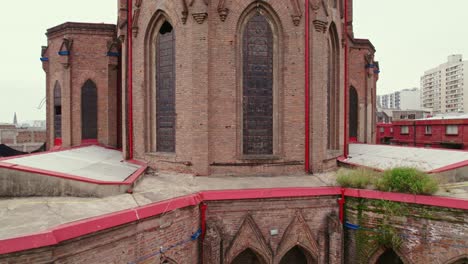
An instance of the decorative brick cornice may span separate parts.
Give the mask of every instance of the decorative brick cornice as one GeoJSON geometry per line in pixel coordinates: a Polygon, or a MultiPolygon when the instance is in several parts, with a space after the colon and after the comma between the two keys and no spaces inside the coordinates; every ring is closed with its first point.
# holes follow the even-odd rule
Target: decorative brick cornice
{"type": "Polygon", "coordinates": [[[316,31],[319,32],[325,33],[327,31],[328,23],[328,22],[316,19],[316,20],[313,21],[314,26],[316,31]]]}
{"type": "Polygon", "coordinates": [[[68,22],[48,29],[46,33],[47,37],[51,38],[51,37],[66,33],[93,33],[98,32],[102,33],[115,34],[116,30],[116,25],[112,24],[96,23],[84,23],[68,22]]]}
{"type": "Polygon", "coordinates": [[[208,13],[193,13],[192,15],[195,20],[198,24],[202,24],[204,22],[208,15],[208,13]]]}
{"type": "Polygon", "coordinates": [[[302,16],[302,11],[301,13],[300,5],[298,0],[291,0],[292,9],[293,13],[291,15],[293,23],[295,26],[299,26],[302,16]]]}
{"type": "Polygon", "coordinates": [[[220,17],[221,21],[225,21],[229,13],[229,9],[226,6],[226,4],[227,0],[220,0],[218,6],[218,13],[220,17]]]}

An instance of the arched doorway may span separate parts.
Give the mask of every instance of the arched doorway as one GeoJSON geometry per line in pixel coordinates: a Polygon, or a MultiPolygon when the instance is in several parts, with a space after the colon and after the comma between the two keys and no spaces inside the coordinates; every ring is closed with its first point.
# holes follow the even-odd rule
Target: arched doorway
{"type": "Polygon", "coordinates": [[[307,252],[299,246],[295,246],[286,253],[283,257],[280,262],[280,264],[313,264],[317,263],[313,257],[307,252]]]}
{"type": "Polygon", "coordinates": [[[232,262],[232,264],[266,264],[256,253],[250,249],[246,249],[235,258],[232,262]]]}
{"type": "Polygon", "coordinates": [[[97,112],[98,114],[97,107],[97,89],[95,84],[92,80],[87,80],[83,86],[81,92],[81,104],[82,140],[91,139],[97,139],[97,112]]]}
{"type": "Polygon", "coordinates": [[[356,90],[354,87],[350,87],[349,94],[349,138],[351,142],[357,142],[358,132],[358,113],[359,109],[358,100],[358,95],[356,90]]]}
{"type": "Polygon", "coordinates": [[[468,264],[468,258],[466,257],[461,259],[460,259],[452,263],[453,264],[468,264]]]}
{"type": "Polygon", "coordinates": [[[377,259],[376,264],[404,264],[404,263],[398,255],[392,249],[388,249],[377,259]]]}

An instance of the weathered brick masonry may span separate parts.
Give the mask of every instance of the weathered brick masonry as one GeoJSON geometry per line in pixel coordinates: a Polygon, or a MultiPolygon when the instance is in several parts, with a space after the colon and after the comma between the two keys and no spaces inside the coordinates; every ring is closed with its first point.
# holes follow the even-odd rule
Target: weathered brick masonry
{"type": "MultiPolygon", "coordinates": [[[[154,216],[61,242],[58,245],[4,255],[0,255],[0,264],[14,263],[159,263],[161,256],[172,263],[194,264],[200,262],[200,252],[203,252],[203,264],[229,264],[262,263],[266,264],[293,263],[363,263],[376,264],[384,253],[393,249],[399,259],[405,264],[433,263],[448,264],[466,263],[468,254],[467,223],[466,210],[454,209],[424,205],[419,205],[361,198],[346,198],[346,222],[359,226],[360,230],[346,228],[344,233],[338,217],[339,209],[337,201],[338,196],[326,196],[206,201],[206,235],[203,243],[190,237],[201,227],[200,206],[189,206],[173,210],[154,216]],[[401,239],[401,244],[395,248],[383,234],[382,230],[395,232],[401,239]],[[243,262],[242,257],[255,258],[257,262],[243,262]]],[[[292,196],[296,194],[290,190],[292,196]]]]}
{"type": "Polygon", "coordinates": [[[63,147],[77,146],[82,144],[82,90],[87,82],[94,84],[97,94],[97,110],[94,114],[97,121],[97,133],[94,139],[101,144],[112,146],[117,146],[117,97],[120,92],[117,91],[118,60],[112,52],[116,52],[115,39],[116,30],[115,25],[80,23],[66,23],[47,30],[48,46],[43,48],[43,68],[46,73],[47,118],[47,144],[49,148],[53,147],[56,140],[55,122],[61,122],[61,139],[63,147]],[[57,111],[54,106],[54,89],[60,90],[61,118],[56,121],[54,117],[57,111]]]}
{"type": "MultiPolygon", "coordinates": [[[[83,144],[82,130],[91,123],[83,121],[85,109],[81,106],[81,92],[87,80],[92,80],[98,90],[97,128],[98,132],[94,139],[103,144],[113,146],[122,141],[124,156],[128,157],[129,148],[134,149],[134,157],[146,161],[154,168],[204,175],[249,174],[283,174],[298,173],[304,171],[305,105],[305,34],[304,2],[300,0],[282,0],[260,1],[237,0],[203,1],[141,0],[133,1],[132,43],[133,57],[130,66],[127,56],[127,0],[119,0],[119,12],[118,25],[67,23],[48,30],[49,46],[43,50],[44,68],[47,74],[48,143],[53,143],[58,136],[56,132],[61,128],[61,140],[64,147],[83,144]],[[127,70],[131,65],[133,80],[132,84],[133,142],[131,147],[127,141],[130,127],[127,118],[129,107],[127,70]],[[54,117],[54,87],[61,88],[61,111],[61,118],[54,117]],[[161,46],[160,41],[167,31],[173,36],[161,46]],[[121,79],[115,67],[118,63],[116,55],[120,55],[121,79]],[[255,34],[262,34],[263,30],[269,31],[259,43],[255,34]]],[[[375,141],[374,125],[375,89],[379,69],[373,58],[375,50],[369,40],[355,39],[352,30],[352,8],[349,12],[350,22],[344,23],[344,1],[313,0],[310,4],[310,70],[307,74],[311,85],[310,147],[310,162],[313,173],[336,168],[336,157],[343,155],[344,133],[344,37],[349,40],[349,86],[357,90],[358,106],[351,109],[354,130],[358,130],[357,141],[371,143],[375,141]],[[343,24],[348,24],[348,36],[344,32],[343,24]]]]}

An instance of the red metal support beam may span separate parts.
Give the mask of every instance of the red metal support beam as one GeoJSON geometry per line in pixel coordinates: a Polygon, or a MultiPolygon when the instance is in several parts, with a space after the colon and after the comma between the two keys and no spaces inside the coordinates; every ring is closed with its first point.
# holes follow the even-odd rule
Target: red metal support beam
{"type": "Polygon", "coordinates": [[[304,160],[305,170],[307,173],[311,172],[310,159],[310,80],[309,76],[310,70],[310,56],[309,51],[310,51],[309,28],[310,21],[309,10],[309,0],[305,0],[305,60],[305,100],[304,104],[305,108],[305,140],[304,144],[305,154],[305,162],[304,160]]]}
{"type": "Polygon", "coordinates": [[[128,17],[127,18],[127,98],[128,106],[127,104],[128,110],[127,120],[128,126],[128,152],[127,159],[133,159],[133,84],[133,56],[132,33],[132,23],[133,25],[132,16],[132,10],[133,0],[127,0],[128,17]]]}
{"type": "Polygon", "coordinates": [[[349,50],[348,45],[348,0],[345,0],[344,11],[344,37],[343,35],[344,41],[344,83],[344,134],[343,132],[344,138],[344,147],[343,145],[344,153],[344,158],[348,158],[349,153],[348,132],[348,102],[348,80],[348,54],[349,50]]]}

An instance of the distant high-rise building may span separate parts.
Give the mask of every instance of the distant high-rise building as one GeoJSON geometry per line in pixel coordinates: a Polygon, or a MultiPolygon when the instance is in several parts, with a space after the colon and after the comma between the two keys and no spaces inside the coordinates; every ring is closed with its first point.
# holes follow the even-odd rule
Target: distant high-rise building
{"type": "Polygon", "coordinates": [[[386,109],[409,110],[416,110],[420,109],[420,92],[418,88],[414,88],[410,89],[405,89],[389,94],[378,96],[378,100],[377,105],[379,105],[379,103],[382,108],[386,109]]]}
{"type": "Polygon", "coordinates": [[[446,63],[439,65],[438,67],[427,70],[421,78],[421,106],[424,108],[431,108],[434,113],[441,113],[464,112],[468,112],[468,85],[465,78],[468,74],[468,61],[463,61],[462,55],[450,55],[446,63]]]}

